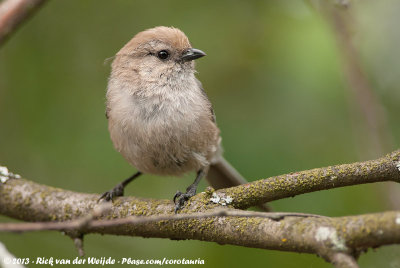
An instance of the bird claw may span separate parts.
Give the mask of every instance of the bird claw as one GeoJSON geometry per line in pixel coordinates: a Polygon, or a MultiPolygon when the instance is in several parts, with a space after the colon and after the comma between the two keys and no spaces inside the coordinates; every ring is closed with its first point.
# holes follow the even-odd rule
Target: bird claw
{"type": "Polygon", "coordinates": [[[189,191],[185,193],[183,193],[179,191],[178,190],[174,196],[173,200],[175,204],[175,208],[174,212],[177,213],[177,211],[181,209],[184,205],[191,197],[195,195],[195,194],[191,192],[193,191],[189,191]]]}
{"type": "Polygon", "coordinates": [[[119,184],[114,187],[114,188],[109,191],[107,191],[101,195],[99,199],[98,198],[98,202],[103,199],[106,201],[112,201],[114,197],[123,196],[124,194],[124,186],[121,184],[119,184]]]}
{"type": "Polygon", "coordinates": [[[182,192],[178,190],[174,196],[173,198],[173,202],[176,203],[176,199],[180,197],[183,193],[182,192]]]}

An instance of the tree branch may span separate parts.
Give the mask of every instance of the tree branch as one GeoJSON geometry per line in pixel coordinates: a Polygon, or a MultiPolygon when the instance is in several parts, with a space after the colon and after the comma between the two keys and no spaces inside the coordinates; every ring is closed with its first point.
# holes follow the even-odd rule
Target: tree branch
{"type": "MultiPolygon", "coordinates": [[[[192,239],[250,247],[317,254],[338,267],[357,267],[353,256],[370,247],[375,248],[384,245],[400,243],[400,211],[334,218],[305,214],[248,212],[231,208],[243,208],[264,202],[308,192],[350,185],[383,181],[400,181],[400,150],[379,159],[356,163],[309,170],[270,178],[231,188],[214,191],[210,189],[193,197],[178,216],[174,214],[174,204],[168,200],[157,200],[132,197],[122,197],[115,200],[105,215],[103,210],[98,211],[98,195],[73,192],[38,184],[24,179],[9,179],[0,186],[0,214],[26,221],[40,221],[45,223],[25,224],[26,230],[61,229],[72,233],[78,248],[82,250],[82,235],[92,233],[111,234],[178,239],[192,239]],[[222,204],[228,205],[229,209],[217,209],[222,204]]],[[[15,224],[10,224],[8,231],[17,228],[15,224]]],[[[0,228],[6,231],[7,224],[2,224],[0,228]]]]}
{"type": "Polygon", "coordinates": [[[361,162],[319,168],[277,176],[234,187],[215,191],[220,196],[229,196],[232,200],[232,207],[244,209],[259,204],[297,195],[316,191],[361,184],[389,181],[400,182],[400,169],[399,171],[400,149],[379,159],[361,162]]]}
{"type": "MultiPolygon", "coordinates": [[[[214,191],[210,188],[190,199],[188,204],[181,212],[187,212],[214,208],[222,204],[234,208],[243,209],[267,202],[306,193],[352,185],[388,181],[400,182],[400,149],[378,159],[362,162],[325,167],[277,176],[230,188],[214,191]]],[[[12,217],[27,221],[40,221],[67,220],[87,214],[87,208],[90,203],[92,209],[98,196],[94,195],[81,194],[37,184],[29,181],[16,179],[10,180],[0,187],[0,213],[12,217]],[[53,204],[48,206],[45,204],[53,204]]],[[[136,198],[130,198],[131,206],[138,208],[150,205],[156,208],[155,213],[170,213],[170,200],[151,200],[136,198]]],[[[120,198],[113,203],[117,206],[126,199],[120,198]]],[[[119,216],[125,217],[132,210],[129,209],[119,216]]],[[[145,215],[149,213],[140,212],[129,214],[145,215]]]]}
{"type": "MultiPolygon", "coordinates": [[[[335,218],[323,217],[309,217],[287,216],[281,219],[261,217],[263,213],[256,213],[249,219],[244,211],[234,211],[231,217],[229,212],[220,214],[217,218],[213,211],[198,212],[194,214],[185,214],[173,215],[174,207],[173,202],[147,199],[139,199],[131,197],[123,197],[116,200],[111,208],[110,214],[99,220],[92,221],[85,224],[77,224],[76,227],[80,226],[79,233],[94,233],[182,239],[192,239],[252,247],[319,254],[328,260],[337,253],[352,254],[357,250],[389,244],[400,243],[400,211],[389,212],[357,216],[335,218]],[[151,217],[128,217],[130,215],[147,215],[151,217]],[[171,221],[171,217],[178,217],[171,221]]],[[[45,218],[52,218],[56,220],[59,214],[62,219],[71,217],[71,212],[74,216],[89,214],[96,205],[97,195],[74,193],[40,185],[23,180],[10,180],[1,187],[9,191],[14,188],[16,193],[20,193],[20,201],[25,200],[25,206],[35,210],[34,207],[48,205],[50,212],[45,218]],[[65,206],[51,202],[58,199],[61,204],[64,196],[70,196],[70,200],[65,201],[71,205],[65,206]],[[35,195],[43,195],[41,204],[33,204],[31,198],[36,199],[35,195]],[[36,188],[31,186],[46,188],[44,193],[35,192],[36,188]],[[46,195],[54,195],[54,199],[46,195]],[[75,203],[70,202],[76,197],[75,203]]],[[[26,212],[18,218],[31,217],[26,212]]],[[[54,227],[58,223],[52,223],[54,227]]]]}
{"type": "Polygon", "coordinates": [[[0,5],[0,46],[4,43],[12,33],[16,31],[16,29],[42,5],[47,0],[3,0],[0,5]]]}

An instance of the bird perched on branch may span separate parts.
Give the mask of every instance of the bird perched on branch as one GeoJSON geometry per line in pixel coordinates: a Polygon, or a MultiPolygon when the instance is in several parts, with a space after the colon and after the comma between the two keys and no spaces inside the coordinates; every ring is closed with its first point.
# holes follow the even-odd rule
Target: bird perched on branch
{"type": "Polygon", "coordinates": [[[101,199],[110,200],[114,197],[123,195],[125,186],[143,173],[162,175],[180,175],[192,171],[197,172],[196,180],[183,192],[178,191],[173,198],[175,203],[175,213],[179,210],[189,198],[195,195],[198,183],[205,175],[212,186],[216,188],[235,186],[247,182],[240,175],[222,156],[220,132],[217,126],[212,106],[200,82],[195,76],[195,60],[206,55],[203,51],[193,48],[185,34],[180,29],[160,26],[138,33],[118,52],[113,60],[111,74],[108,82],[106,115],[108,119],[110,135],[114,146],[130,164],[137,168],[138,172],[102,195],[101,199]]]}

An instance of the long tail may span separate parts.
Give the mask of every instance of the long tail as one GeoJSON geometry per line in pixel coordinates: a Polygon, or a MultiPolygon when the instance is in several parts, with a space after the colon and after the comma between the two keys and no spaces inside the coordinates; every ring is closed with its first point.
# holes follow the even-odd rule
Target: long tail
{"type": "Polygon", "coordinates": [[[222,157],[220,157],[217,162],[211,164],[206,178],[210,185],[216,189],[226,188],[236,186],[247,183],[246,179],[244,179],[236,169],[227,161],[222,157]]]}
{"type": "MultiPolygon", "coordinates": [[[[220,157],[216,162],[211,164],[206,178],[209,183],[212,187],[216,189],[227,188],[244,184],[249,182],[241,176],[239,172],[222,157],[220,157]]],[[[258,206],[261,210],[268,211],[272,211],[267,204],[263,204],[258,206]]]]}

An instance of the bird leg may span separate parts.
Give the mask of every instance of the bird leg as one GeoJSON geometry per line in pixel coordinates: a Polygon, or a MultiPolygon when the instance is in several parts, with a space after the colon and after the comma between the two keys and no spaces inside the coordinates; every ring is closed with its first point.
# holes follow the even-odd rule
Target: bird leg
{"type": "Polygon", "coordinates": [[[139,170],[138,172],[137,172],[125,180],[118,184],[112,189],[109,191],[107,191],[101,195],[101,196],[98,200],[99,202],[102,198],[103,199],[107,201],[113,200],[114,197],[123,196],[124,194],[124,189],[129,183],[142,174],[139,170]]]}
{"type": "Polygon", "coordinates": [[[197,188],[200,181],[206,174],[207,173],[203,170],[205,169],[200,169],[197,173],[196,179],[195,180],[191,185],[187,187],[186,192],[187,193],[183,193],[179,191],[178,190],[173,199],[173,200],[175,204],[175,213],[183,207],[186,201],[188,201],[191,197],[195,195],[196,193],[197,188]]]}

